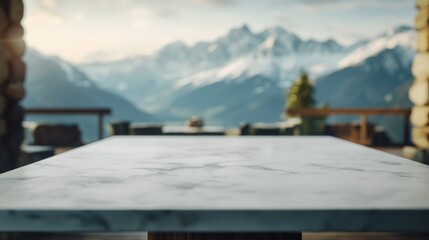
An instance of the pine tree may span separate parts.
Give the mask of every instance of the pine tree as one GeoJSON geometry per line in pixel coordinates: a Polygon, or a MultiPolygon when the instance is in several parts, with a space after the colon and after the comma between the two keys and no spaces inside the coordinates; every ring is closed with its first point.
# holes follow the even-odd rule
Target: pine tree
{"type": "Polygon", "coordinates": [[[287,108],[307,108],[314,107],[315,102],[313,96],[314,91],[313,86],[310,79],[309,80],[308,74],[304,71],[302,71],[298,80],[291,86],[287,95],[287,108]]]}
{"type": "MultiPolygon", "coordinates": [[[[315,106],[315,101],[313,96],[314,92],[314,87],[306,72],[302,71],[299,78],[295,82],[289,89],[287,96],[287,108],[311,108],[315,106]]],[[[300,135],[319,135],[323,133],[325,118],[323,117],[301,117],[301,122],[300,135]]]]}

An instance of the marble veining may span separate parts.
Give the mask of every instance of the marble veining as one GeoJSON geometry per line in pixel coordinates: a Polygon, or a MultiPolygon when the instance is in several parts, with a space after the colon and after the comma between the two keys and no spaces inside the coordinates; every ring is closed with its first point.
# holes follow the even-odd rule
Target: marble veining
{"type": "Polygon", "coordinates": [[[7,173],[0,175],[0,231],[231,231],[429,231],[429,167],[418,163],[330,137],[159,137],[112,137],[7,173]]]}

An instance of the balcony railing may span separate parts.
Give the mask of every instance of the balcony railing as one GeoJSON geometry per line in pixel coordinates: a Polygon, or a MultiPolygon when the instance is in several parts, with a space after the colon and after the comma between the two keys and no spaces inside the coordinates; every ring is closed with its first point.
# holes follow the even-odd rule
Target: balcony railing
{"type": "Polygon", "coordinates": [[[361,115],[360,126],[360,144],[366,144],[368,124],[368,115],[398,115],[404,118],[404,130],[403,145],[408,144],[410,132],[409,131],[410,127],[410,123],[409,119],[411,114],[411,109],[403,108],[382,109],[378,108],[349,108],[351,109],[345,108],[332,109],[326,108],[319,109],[313,108],[302,108],[298,109],[287,109],[286,113],[290,115],[303,116],[318,116],[341,115],[361,115]]]}
{"type": "Polygon", "coordinates": [[[112,112],[110,108],[28,108],[25,110],[27,115],[28,114],[51,115],[60,115],[64,114],[69,115],[95,115],[97,116],[98,124],[98,133],[99,139],[102,139],[103,137],[104,116],[110,114],[112,112]]]}

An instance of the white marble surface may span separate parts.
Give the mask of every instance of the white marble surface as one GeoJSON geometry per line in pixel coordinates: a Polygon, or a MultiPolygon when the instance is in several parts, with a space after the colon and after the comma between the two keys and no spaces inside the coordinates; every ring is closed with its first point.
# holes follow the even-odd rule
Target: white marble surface
{"type": "Polygon", "coordinates": [[[159,137],[113,137],[19,169],[0,175],[0,231],[231,231],[429,231],[429,167],[418,163],[330,137],[159,137]]]}

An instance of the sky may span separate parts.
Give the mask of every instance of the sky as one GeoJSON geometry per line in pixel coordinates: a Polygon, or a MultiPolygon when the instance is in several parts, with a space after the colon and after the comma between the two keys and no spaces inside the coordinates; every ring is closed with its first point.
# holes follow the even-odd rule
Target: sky
{"type": "Polygon", "coordinates": [[[77,64],[86,62],[118,59],[141,54],[153,54],[164,45],[179,40],[191,45],[199,41],[211,41],[225,34],[231,29],[247,24],[251,30],[257,32],[270,27],[281,26],[305,39],[325,40],[331,38],[347,45],[364,38],[373,37],[398,25],[412,25],[415,13],[414,1],[410,0],[25,0],[25,15],[23,23],[25,30],[25,39],[28,45],[48,55],[55,55],[77,64]]]}

